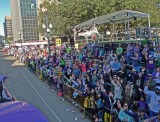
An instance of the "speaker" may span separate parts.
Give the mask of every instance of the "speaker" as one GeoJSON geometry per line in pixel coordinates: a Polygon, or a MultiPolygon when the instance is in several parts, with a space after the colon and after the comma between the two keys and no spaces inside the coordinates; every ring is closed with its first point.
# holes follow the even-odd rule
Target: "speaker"
{"type": "Polygon", "coordinates": [[[135,22],[137,19],[137,17],[134,17],[135,22]]]}

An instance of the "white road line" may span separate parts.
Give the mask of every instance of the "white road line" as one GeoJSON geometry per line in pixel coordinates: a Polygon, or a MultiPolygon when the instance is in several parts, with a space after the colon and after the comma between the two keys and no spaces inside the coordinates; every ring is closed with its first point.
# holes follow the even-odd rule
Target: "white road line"
{"type": "Polygon", "coordinates": [[[33,85],[27,77],[19,67],[18,68],[23,75],[30,85],[35,91],[44,103],[50,111],[58,121],[58,122],[62,122],[60,119],[50,107],[48,104],[43,98],[33,85]]]}

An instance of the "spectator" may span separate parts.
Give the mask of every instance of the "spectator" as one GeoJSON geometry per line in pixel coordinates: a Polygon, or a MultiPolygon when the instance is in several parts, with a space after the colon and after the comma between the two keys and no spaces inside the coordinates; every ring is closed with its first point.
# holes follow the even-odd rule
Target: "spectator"
{"type": "Polygon", "coordinates": [[[133,117],[130,116],[125,112],[130,110],[128,110],[128,104],[126,102],[123,107],[122,109],[121,107],[120,113],[119,111],[118,118],[123,122],[134,122],[134,121],[133,117]]]}
{"type": "Polygon", "coordinates": [[[125,113],[134,118],[135,122],[142,122],[150,117],[146,114],[144,109],[143,108],[139,108],[138,111],[139,112],[134,113],[129,111],[125,111],[127,112],[125,113]]]}
{"type": "Polygon", "coordinates": [[[129,81],[125,88],[124,99],[127,104],[131,104],[132,103],[133,95],[133,86],[129,81]]]}
{"type": "Polygon", "coordinates": [[[121,84],[119,80],[119,79],[120,78],[115,75],[111,81],[111,82],[114,87],[114,101],[116,101],[116,99],[122,99],[122,89],[123,91],[121,84]]]}
{"type": "Polygon", "coordinates": [[[62,57],[60,61],[60,65],[62,68],[63,70],[65,66],[65,61],[63,57],[62,57]]]}
{"type": "MultiPolygon", "coordinates": [[[[60,51],[58,50],[58,52],[49,58],[49,62],[48,63],[47,51],[46,47],[41,49],[35,46],[29,46],[23,49],[23,53],[17,49],[12,53],[18,57],[21,55],[24,57],[24,61],[29,63],[29,66],[32,72],[37,68],[42,71],[43,78],[46,79],[49,77],[53,80],[54,87],[59,87],[58,85],[61,78],[58,74],[62,71],[64,74],[62,78],[64,83],[66,83],[77,90],[79,90],[78,93],[82,93],[86,99],[85,104],[85,110],[91,114],[98,121],[106,121],[108,117],[108,113],[112,114],[113,110],[117,110],[119,117],[123,120],[122,114],[126,120],[126,121],[130,120],[135,119],[135,121],[140,121],[146,119],[146,115],[145,111],[149,105],[150,114],[157,114],[158,103],[159,97],[159,92],[153,90],[156,86],[157,88],[159,84],[159,79],[160,71],[158,66],[153,63],[154,67],[150,69],[148,56],[153,54],[151,54],[153,50],[149,46],[149,51],[147,45],[143,47],[137,43],[135,47],[133,44],[128,44],[126,56],[123,54],[123,50],[121,46],[116,47],[112,47],[116,45],[113,43],[111,48],[108,46],[106,50],[97,43],[91,43],[86,45],[82,52],[78,52],[74,49],[69,47],[61,47],[60,51]],[[124,111],[125,108],[121,109],[121,105],[125,103],[133,108],[130,109],[136,112],[132,112],[127,109],[124,111]],[[138,109],[132,105],[134,103],[137,105],[138,109]],[[146,82],[148,85],[147,91],[145,86],[146,82]],[[130,63],[134,66],[129,65],[130,63]],[[153,70],[155,67],[156,71],[153,70]],[[147,52],[150,51],[150,53],[147,52]]],[[[160,49],[158,45],[154,51],[154,62],[158,61],[158,55],[157,51],[160,49]]],[[[74,96],[76,97],[76,93],[74,96]]]]}
{"type": "Polygon", "coordinates": [[[136,72],[137,70],[139,74],[140,71],[142,58],[138,55],[140,54],[136,53],[135,54],[133,58],[132,56],[132,64],[136,70],[136,72]]]}
{"type": "Polygon", "coordinates": [[[2,101],[3,96],[2,91],[3,93],[3,85],[1,81],[0,84],[0,96],[2,101]]]}
{"type": "Polygon", "coordinates": [[[111,61],[110,64],[112,71],[113,72],[117,72],[120,68],[121,66],[119,62],[118,62],[116,58],[115,57],[114,61],[111,61]]]}
{"type": "Polygon", "coordinates": [[[160,79],[160,67],[157,67],[156,71],[153,72],[152,75],[153,78],[160,79]]]}
{"type": "Polygon", "coordinates": [[[130,60],[133,55],[133,50],[134,52],[133,46],[129,43],[127,47],[127,64],[130,64],[130,60]]]}
{"type": "Polygon", "coordinates": [[[139,54],[140,50],[140,46],[137,42],[134,48],[134,53],[135,53],[139,54]]]}
{"type": "Polygon", "coordinates": [[[140,101],[134,101],[134,105],[135,103],[138,107],[139,108],[143,109],[145,111],[149,110],[148,109],[148,105],[143,96],[140,98],[140,101]]]}
{"type": "Polygon", "coordinates": [[[121,46],[121,45],[120,43],[116,50],[116,54],[117,54],[119,61],[121,57],[122,57],[123,49],[121,46]]]}
{"type": "Polygon", "coordinates": [[[150,118],[151,119],[147,119],[143,122],[159,122],[160,120],[160,111],[159,109],[158,115],[150,118]]]}
{"type": "Polygon", "coordinates": [[[156,114],[157,114],[160,107],[160,105],[157,94],[153,91],[149,91],[148,88],[149,83],[147,81],[147,83],[144,89],[144,93],[149,96],[150,100],[149,98],[149,103],[148,103],[150,111],[150,117],[156,116],[156,114]]]}
{"type": "Polygon", "coordinates": [[[148,74],[152,74],[153,73],[156,66],[156,64],[155,60],[152,55],[149,55],[149,58],[147,58],[146,65],[146,69],[148,74]]]}

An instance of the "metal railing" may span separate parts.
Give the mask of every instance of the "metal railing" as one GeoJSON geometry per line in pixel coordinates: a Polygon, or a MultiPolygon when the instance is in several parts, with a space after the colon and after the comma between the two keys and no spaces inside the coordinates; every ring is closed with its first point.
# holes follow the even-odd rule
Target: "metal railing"
{"type": "MultiPolygon", "coordinates": [[[[58,77],[58,81],[51,79],[50,78],[50,77],[46,71],[47,70],[42,70],[42,68],[37,67],[39,66],[33,66],[37,64],[31,64],[29,60],[25,60],[25,64],[27,68],[28,67],[30,71],[31,71],[39,77],[39,79],[43,80],[44,81],[50,85],[52,89],[53,88],[56,89],[58,91],[58,95],[61,96],[63,95],[65,97],[70,101],[75,104],[73,105],[76,106],[77,106],[84,111],[84,115],[85,117],[88,116],[93,119],[95,117],[93,116],[91,111],[88,111],[89,108],[86,106],[84,104],[87,98],[87,97],[84,96],[81,92],[74,88],[70,85],[70,80],[62,73],[57,73],[59,74],[58,77]],[[74,92],[77,92],[78,94],[78,96],[76,97],[73,96],[74,92]]],[[[116,122],[117,118],[117,114],[111,114],[112,112],[110,109],[104,106],[104,108],[108,110],[109,112],[110,113],[105,112],[103,118],[104,122],[114,122],[114,121],[116,122]]],[[[91,102],[95,103],[95,99],[94,101],[91,102]]]]}

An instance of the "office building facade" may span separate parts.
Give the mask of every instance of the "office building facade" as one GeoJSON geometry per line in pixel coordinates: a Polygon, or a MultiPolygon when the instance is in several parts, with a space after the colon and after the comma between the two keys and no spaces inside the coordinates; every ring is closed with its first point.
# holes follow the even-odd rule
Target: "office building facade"
{"type": "Polygon", "coordinates": [[[37,41],[39,40],[38,25],[37,17],[38,11],[37,7],[38,3],[37,1],[39,0],[10,0],[11,14],[12,21],[13,33],[13,37],[14,41],[22,40],[26,42],[27,41],[37,41]]]}
{"type": "Polygon", "coordinates": [[[3,23],[4,27],[4,31],[5,39],[6,41],[8,37],[12,37],[13,36],[12,27],[12,23],[11,16],[6,16],[5,18],[5,22],[3,23]]]}

